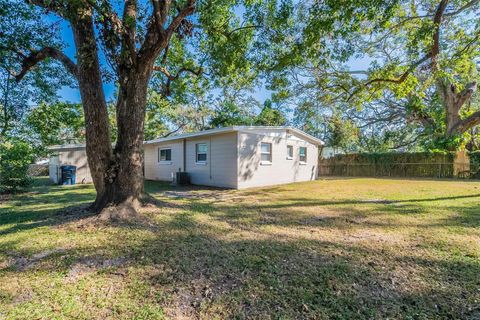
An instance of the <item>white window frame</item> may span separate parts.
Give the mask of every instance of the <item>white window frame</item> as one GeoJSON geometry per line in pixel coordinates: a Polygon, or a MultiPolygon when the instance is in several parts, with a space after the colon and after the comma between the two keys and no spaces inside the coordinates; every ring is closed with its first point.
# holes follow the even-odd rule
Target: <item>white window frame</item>
{"type": "Polygon", "coordinates": [[[196,143],[195,146],[195,163],[198,164],[203,165],[207,163],[208,159],[208,144],[204,142],[200,143],[196,143]],[[206,149],[205,152],[199,153],[199,146],[201,145],[205,145],[206,149]],[[200,155],[201,154],[205,154],[205,160],[198,160],[198,155],[200,155]]]}
{"type": "Polygon", "coordinates": [[[287,160],[293,160],[294,150],[294,146],[292,145],[287,145],[287,160]],[[291,155],[290,153],[289,151],[291,151],[291,155]]]}
{"type": "Polygon", "coordinates": [[[163,164],[171,164],[172,162],[172,148],[168,147],[163,147],[165,148],[158,148],[158,163],[163,164]],[[161,152],[165,150],[170,150],[170,160],[162,160],[161,157],[161,152]]]}
{"type": "Polygon", "coordinates": [[[272,162],[272,157],[273,153],[272,149],[273,149],[272,143],[266,142],[261,142],[260,147],[260,158],[261,162],[259,162],[263,165],[270,165],[272,162]],[[269,145],[269,152],[263,152],[263,145],[269,145]],[[269,155],[269,160],[263,160],[263,155],[269,155]]]}
{"type": "Polygon", "coordinates": [[[299,160],[300,164],[305,164],[307,163],[308,151],[307,147],[299,147],[299,160]],[[305,159],[303,162],[301,152],[302,149],[306,150],[305,151],[305,159]]]}

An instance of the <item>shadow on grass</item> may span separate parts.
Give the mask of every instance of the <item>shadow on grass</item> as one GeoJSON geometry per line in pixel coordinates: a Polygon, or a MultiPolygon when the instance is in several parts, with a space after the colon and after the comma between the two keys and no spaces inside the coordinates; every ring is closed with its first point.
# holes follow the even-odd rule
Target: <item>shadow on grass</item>
{"type": "MultiPolygon", "coordinates": [[[[77,248],[73,242],[71,247],[49,252],[39,252],[32,255],[22,242],[6,241],[0,244],[0,253],[13,260],[9,266],[0,271],[5,277],[23,272],[39,272],[44,278],[53,273],[64,274],[66,281],[79,281],[75,270],[88,270],[92,274],[109,278],[120,269],[128,279],[130,267],[141,273],[139,280],[151,288],[148,292],[161,292],[161,298],[154,298],[147,292],[141,297],[145,301],[151,300],[165,307],[171,317],[204,318],[289,318],[301,319],[313,318],[362,319],[379,318],[474,318],[478,315],[475,303],[479,299],[480,265],[478,258],[461,255],[451,256],[414,255],[410,252],[402,252],[393,247],[366,247],[359,244],[303,238],[280,238],[263,231],[258,227],[267,224],[289,226],[301,225],[347,228],[354,224],[366,229],[373,227],[363,220],[371,215],[385,215],[405,212],[405,208],[392,206],[388,203],[344,202],[294,198],[279,204],[263,203],[258,204],[209,202],[198,199],[170,200],[167,205],[178,210],[165,214],[148,233],[135,226],[110,226],[116,231],[105,245],[77,248]],[[300,207],[327,207],[332,212],[304,213],[300,207]],[[206,222],[200,218],[205,216],[210,219],[228,222],[228,226],[206,222]],[[361,211],[361,205],[375,206],[374,212],[361,211]],[[348,211],[341,207],[355,204],[348,211]]],[[[12,200],[22,201],[22,205],[0,209],[0,225],[13,225],[0,230],[6,236],[42,226],[52,226],[70,222],[63,213],[94,199],[90,188],[69,189],[50,187],[51,194],[44,190],[12,200]],[[49,204],[60,204],[62,208],[48,208],[49,204]],[[48,205],[37,209],[36,204],[48,205]],[[64,207],[67,202],[73,206],[64,207]]],[[[479,226],[478,212],[474,206],[453,208],[459,215],[445,220],[443,226],[453,225],[471,227],[479,226]]],[[[164,184],[149,184],[147,188],[150,192],[164,192],[172,189],[164,184]]],[[[411,199],[404,202],[414,210],[417,202],[432,201],[424,199],[411,199]]]]}
{"type": "MultiPolygon", "coordinates": [[[[417,204],[439,201],[468,199],[480,197],[480,194],[420,199],[364,201],[360,200],[321,200],[302,198],[282,198],[273,203],[269,201],[254,204],[241,202],[228,203],[204,201],[197,199],[188,199],[188,209],[197,213],[207,213],[219,220],[234,225],[242,225],[259,226],[264,225],[297,226],[349,228],[354,225],[364,228],[379,227],[389,227],[412,226],[412,223],[400,223],[395,219],[395,215],[408,216],[420,216],[431,212],[431,207],[417,204]],[[372,218],[379,217],[383,218],[372,222],[372,218]]],[[[457,213],[440,219],[433,219],[429,222],[415,225],[415,227],[425,228],[432,227],[480,227],[480,212],[475,204],[470,207],[464,206],[448,207],[449,211],[457,213]]]]}
{"type": "MultiPolygon", "coordinates": [[[[80,266],[88,267],[89,274],[100,274],[104,277],[111,277],[115,274],[128,274],[132,267],[142,271],[140,281],[150,288],[149,292],[162,292],[163,300],[156,301],[168,309],[168,314],[173,317],[208,318],[214,315],[220,318],[313,318],[364,319],[394,317],[411,318],[466,318],[470,316],[478,293],[480,265],[475,258],[441,259],[414,256],[406,253],[367,248],[354,244],[315,240],[278,239],[267,237],[259,231],[237,239],[233,237],[228,240],[221,236],[223,229],[201,223],[196,218],[194,213],[176,213],[170,221],[158,223],[158,231],[148,238],[132,240],[132,229],[124,228],[125,236],[118,234],[111,241],[111,245],[80,249],[72,248],[55,251],[41,257],[42,252],[24,261],[17,258],[23,254],[19,250],[15,255],[9,254],[16,262],[2,273],[35,272],[65,274],[65,281],[77,281],[75,271],[80,266]]],[[[152,299],[147,293],[143,300],[152,299]]]]}

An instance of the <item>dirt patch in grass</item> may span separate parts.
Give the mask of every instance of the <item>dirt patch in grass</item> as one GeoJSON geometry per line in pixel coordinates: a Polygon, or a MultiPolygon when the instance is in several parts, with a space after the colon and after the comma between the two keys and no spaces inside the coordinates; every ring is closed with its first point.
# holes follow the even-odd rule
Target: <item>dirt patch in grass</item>
{"type": "MultiPolygon", "coordinates": [[[[65,281],[68,282],[74,282],[83,277],[91,273],[100,271],[104,270],[108,268],[114,268],[125,267],[128,263],[128,259],[124,257],[120,257],[109,259],[105,259],[101,257],[82,257],[70,267],[66,276],[65,281]]],[[[113,274],[121,276],[125,276],[125,271],[117,271],[113,274]]]]}
{"type": "Polygon", "coordinates": [[[47,250],[36,253],[31,256],[24,256],[20,253],[14,252],[6,252],[9,257],[8,262],[4,264],[4,268],[13,268],[18,271],[24,271],[28,269],[33,268],[43,260],[53,255],[59,255],[66,250],[62,248],[58,248],[60,249],[47,250]]]}

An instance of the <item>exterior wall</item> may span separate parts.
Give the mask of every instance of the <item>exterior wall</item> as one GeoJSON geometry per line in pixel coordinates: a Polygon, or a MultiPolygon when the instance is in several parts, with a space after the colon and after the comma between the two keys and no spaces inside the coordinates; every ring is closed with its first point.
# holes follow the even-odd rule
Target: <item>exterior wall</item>
{"type": "Polygon", "coordinates": [[[76,166],[76,184],[87,183],[91,183],[92,179],[90,173],[87,160],[86,151],[85,149],[67,149],[65,150],[58,151],[58,157],[54,156],[51,157],[49,166],[50,176],[53,182],[58,183],[58,181],[61,177],[60,166],[65,165],[71,165],[76,166]]]}
{"type": "Polygon", "coordinates": [[[59,181],[60,175],[59,168],[60,170],[59,163],[59,157],[57,156],[51,156],[49,162],[49,176],[50,180],[54,183],[58,183],[59,181]]]}
{"type": "Polygon", "coordinates": [[[294,134],[288,133],[283,129],[266,131],[258,130],[254,130],[238,133],[239,152],[238,159],[238,188],[240,189],[249,187],[264,186],[314,180],[316,179],[318,170],[318,147],[311,143],[302,139],[294,134]],[[272,144],[272,162],[269,164],[261,162],[261,142],[267,142],[272,144]],[[305,164],[299,162],[299,147],[307,147],[307,160],[305,164]],[[293,145],[293,159],[287,159],[287,145],[293,145]]]}
{"type": "Polygon", "coordinates": [[[179,169],[184,172],[183,163],[183,140],[173,141],[149,145],[144,145],[144,159],[145,179],[149,180],[174,181],[175,173],[179,171],[179,169]],[[159,149],[171,149],[171,161],[159,162],[158,159],[158,155],[159,149]]]}
{"type": "Polygon", "coordinates": [[[189,174],[192,185],[193,184],[231,188],[237,188],[237,135],[235,131],[230,133],[220,134],[202,137],[188,139],[186,145],[186,170],[189,174]],[[196,143],[206,143],[208,147],[206,163],[196,163],[196,143]]]}
{"type": "MultiPolygon", "coordinates": [[[[220,132],[208,135],[154,143],[144,145],[144,173],[145,179],[166,181],[174,181],[175,173],[179,171],[188,171],[192,184],[233,188],[242,188],[273,185],[301,181],[315,180],[318,172],[318,146],[305,140],[303,136],[284,128],[253,129],[249,128],[240,131],[220,132]],[[267,142],[272,143],[272,163],[261,163],[261,142],[267,142]],[[196,143],[206,143],[208,148],[207,155],[207,161],[203,163],[196,163],[196,143]],[[158,162],[159,149],[168,148],[172,150],[172,160],[167,162],[158,162]],[[299,150],[301,146],[307,147],[307,162],[302,164],[299,160],[299,150]],[[292,145],[294,149],[293,159],[287,159],[287,145],[292,145]],[[184,168],[184,140],[186,153],[184,168]]],[[[73,165],[77,167],[77,183],[87,183],[92,182],[88,165],[85,148],[74,147],[70,149],[62,149],[58,151],[58,157],[52,157],[50,161],[50,178],[54,181],[58,179],[59,165],[73,165]]]]}

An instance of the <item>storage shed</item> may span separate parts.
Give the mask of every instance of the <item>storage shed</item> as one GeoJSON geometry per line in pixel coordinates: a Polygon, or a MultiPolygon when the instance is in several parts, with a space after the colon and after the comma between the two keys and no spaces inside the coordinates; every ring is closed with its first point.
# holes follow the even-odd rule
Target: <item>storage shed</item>
{"type": "Polygon", "coordinates": [[[49,179],[55,183],[60,183],[61,175],[61,166],[65,166],[67,165],[76,167],[76,183],[91,183],[92,180],[87,160],[85,144],[73,144],[69,145],[65,145],[53,146],[48,149],[52,152],[50,157],[49,166],[49,179]]]}

